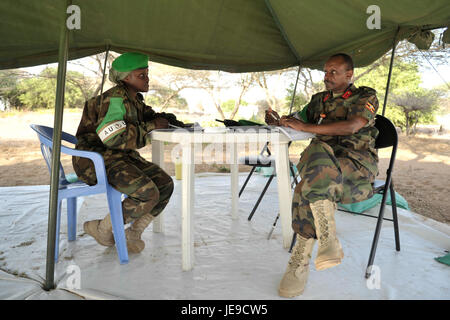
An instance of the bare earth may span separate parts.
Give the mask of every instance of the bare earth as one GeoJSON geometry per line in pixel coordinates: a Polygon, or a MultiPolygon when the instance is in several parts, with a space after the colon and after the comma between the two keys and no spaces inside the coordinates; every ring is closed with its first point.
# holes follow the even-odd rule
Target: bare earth
{"type": "MultiPolygon", "coordinates": [[[[441,222],[450,223],[450,138],[446,136],[430,136],[422,135],[409,138],[401,135],[393,175],[396,191],[406,199],[412,211],[441,222]]],[[[2,132],[0,143],[0,186],[40,185],[49,184],[49,172],[42,157],[37,137],[34,132],[30,129],[29,124],[34,123],[53,126],[53,114],[46,114],[25,113],[19,115],[0,118],[2,132]]],[[[65,112],[63,130],[70,133],[75,133],[81,114],[65,112]]],[[[196,166],[196,172],[224,172],[229,166],[217,164],[215,165],[201,164],[196,166]]],[[[388,164],[390,153],[390,149],[379,150],[380,162],[380,177],[384,177],[388,164]]],[[[295,164],[298,160],[299,154],[306,144],[302,142],[295,142],[290,149],[290,158],[295,164]]],[[[172,145],[167,145],[166,149],[165,166],[167,172],[171,175],[175,175],[174,164],[170,161],[172,145]]],[[[66,172],[72,172],[71,158],[63,155],[62,160],[66,172]]],[[[150,160],[151,156],[151,148],[147,147],[140,150],[141,155],[150,160]]],[[[249,167],[241,166],[239,171],[249,171],[249,167]]]]}

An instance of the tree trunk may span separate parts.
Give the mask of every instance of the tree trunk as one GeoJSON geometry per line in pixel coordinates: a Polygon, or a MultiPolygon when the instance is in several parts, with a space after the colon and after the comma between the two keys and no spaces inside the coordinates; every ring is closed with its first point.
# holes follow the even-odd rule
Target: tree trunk
{"type": "Polygon", "coordinates": [[[245,85],[244,85],[240,93],[238,100],[236,100],[234,109],[233,110],[230,116],[230,119],[233,120],[239,109],[242,99],[243,96],[247,90],[249,86],[245,85]]]}
{"type": "Polygon", "coordinates": [[[170,101],[171,100],[177,95],[178,95],[179,91],[176,91],[174,92],[166,99],[165,100],[163,103],[161,107],[160,112],[162,112],[167,108],[168,104],[170,101]]]}
{"type": "Polygon", "coordinates": [[[409,112],[405,111],[406,121],[406,135],[409,136],[410,132],[409,133],[410,123],[409,112]]]}
{"type": "Polygon", "coordinates": [[[219,113],[222,120],[225,120],[225,116],[221,107],[221,105],[216,102],[214,102],[214,104],[216,108],[219,113]]]}

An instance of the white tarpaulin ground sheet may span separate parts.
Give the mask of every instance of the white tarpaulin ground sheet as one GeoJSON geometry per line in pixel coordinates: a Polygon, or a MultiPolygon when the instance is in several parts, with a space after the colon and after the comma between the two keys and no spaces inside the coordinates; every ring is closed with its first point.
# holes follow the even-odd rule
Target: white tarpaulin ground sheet
{"type": "MultiPolygon", "coordinates": [[[[239,202],[239,219],[232,220],[231,209],[230,176],[214,174],[197,174],[195,182],[195,212],[194,217],[195,265],[192,271],[181,271],[181,182],[176,180],[174,194],[164,212],[165,233],[153,233],[151,226],[142,234],[147,247],[141,254],[131,255],[128,264],[120,266],[115,248],[108,248],[98,245],[94,239],[84,233],[82,226],[85,221],[103,217],[108,211],[105,195],[90,196],[79,200],[77,241],[68,243],[65,206],[63,206],[60,242],[60,256],[55,268],[56,290],[46,291],[41,288],[45,278],[48,213],[48,186],[0,187],[0,299],[145,299],[228,300],[279,299],[277,288],[290,256],[288,250],[282,248],[281,225],[279,221],[269,241],[267,237],[277,214],[278,202],[276,178],[272,183],[252,220],[248,222],[247,217],[268,178],[256,175],[251,179],[239,202]]],[[[340,212],[336,213],[337,233],[346,255],[341,265],[324,271],[316,271],[311,260],[309,279],[304,294],[296,299],[450,299],[450,267],[435,261],[434,257],[443,256],[450,247],[450,226],[399,208],[401,251],[395,252],[393,224],[387,220],[383,224],[375,260],[377,276],[367,282],[364,275],[376,223],[376,219],[340,212]]],[[[386,207],[386,217],[391,217],[391,207],[386,207]]],[[[369,213],[377,215],[379,207],[374,207],[369,213]]],[[[241,186],[247,174],[240,174],[241,186]]],[[[313,254],[313,260],[317,251],[317,244],[313,254]]]]}

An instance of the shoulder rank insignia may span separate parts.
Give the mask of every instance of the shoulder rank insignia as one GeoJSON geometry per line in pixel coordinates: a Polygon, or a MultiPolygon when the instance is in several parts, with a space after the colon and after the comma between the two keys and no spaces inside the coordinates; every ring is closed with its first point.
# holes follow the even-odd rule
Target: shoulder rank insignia
{"type": "Polygon", "coordinates": [[[366,107],[371,113],[375,113],[375,108],[371,102],[370,104],[369,100],[365,105],[365,109],[366,107]]]}

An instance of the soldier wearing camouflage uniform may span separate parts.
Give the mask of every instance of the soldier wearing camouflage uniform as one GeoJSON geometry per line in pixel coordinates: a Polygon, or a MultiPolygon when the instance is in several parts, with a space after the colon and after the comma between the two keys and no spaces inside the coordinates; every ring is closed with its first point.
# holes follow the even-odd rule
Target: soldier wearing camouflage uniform
{"type": "Polygon", "coordinates": [[[378,158],[374,143],[379,131],[374,126],[378,103],[375,90],[367,87],[356,87],[351,82],[353,74],[353,62],[347,54],[338,54],[329,58],[324,67],[325,75],[324,80],[327,91],[314,95],[308,105],[295,116],[284,116],[276,123],[270,115],[271,111],[266,112],[266,123],[286,126],[316,135],[302,154],[298,165],[301,181],[295,188],[292,205],[292,226],[297,238],[286,272],[280,284],[279,294],[284,297],[291,297],[299,295],[303,292],[309,274],[309,260],[317,238],[319,245],[315,265],[317,270],[323,270],[340,264],[344,256],[342,248],[336,236],[336,228],[334,215],[338,202],[345,203],[359,202],[370,198],[373,194],[372,184],[378,172],[377,164],[378,158]]]}
{"type": "MultiPolygon", "coordinates": [[[[157,113],[150,107],[144,104],[142,95],[138,92],[148,92],[148,56],[138,53],[125,53],[113,61],[109,76],[110,80],[118,85],[100,95],[86,102],[76,136],[78,140],[75,149],[99,152],[104,160],[108,181],[114,188],[128,196],[122,203],[123,216],[125,224],[132,222],[131,226],[126,229],[127,246],[129,253],[138,253],[144,249],[145,244],[141,239],[141,235],[144,230],[156,216],[160,214],[167,204],[173,191],[173,180],[160,167],[142,158],[136,150],[141,148],[150,142],[148,133],[154,129],[167,128],[169,122],[182,126],[182,122],[177,121],[173,114],[157,113]]],[[[102,220],[87,221],[84,225],[85,232],[95,238],[99,244],[107,246],[115,246],[110,216],[108,215],[102,220]]],[[[86,158],[73,157],[73,166],[78,177],[83,181],[90,185],[96,184],[95,168],[92,161],[86,158]]]]}

